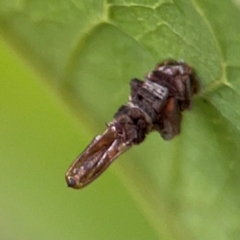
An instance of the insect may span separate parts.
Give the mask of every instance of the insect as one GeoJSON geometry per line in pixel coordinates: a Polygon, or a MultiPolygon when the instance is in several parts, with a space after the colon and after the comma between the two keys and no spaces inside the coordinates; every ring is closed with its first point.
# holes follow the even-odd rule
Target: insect
{"type": "Polygon", "coordinates": [[[198,87],[198,82],[196,77],[192,68],[183,62],[171,61],[166,61],[154,67],[156,68],[148,74],[143,81],[135,78],[131,80],[130,84],[131,90],[129,101],[124,105],[120,107],[114,117],[113,121],[107,124],[107,128],[102,135],[97,135],[78,158],[72,164],[66,173],[66,181],[69,187],[77,189],[85,187],[95,179],[121,154],[130,148],[134,145],[139,144],[144,140],[147,134],[153,131],[158,131],[164,140],[169,140],[180,133],[180,127],[182,116],[181,112],[191,107],[192,96],[197,93],[198,87]]]}

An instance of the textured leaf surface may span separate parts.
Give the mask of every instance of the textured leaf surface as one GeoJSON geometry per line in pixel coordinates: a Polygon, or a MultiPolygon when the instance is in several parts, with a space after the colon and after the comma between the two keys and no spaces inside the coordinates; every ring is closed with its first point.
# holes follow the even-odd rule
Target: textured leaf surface
{"type": "Polygon", "coordinates": [[[0,0],[1,66],[0,82],[1,140],[1,182],[4,196],[0,201],[4,214],[1,213],[0,222],[4,222],[3,231],[6,239],[32,239],[36,234],[39,239],[101,239],[157,239],[240,239],[240,190],[239,186],[240,174],[239,148],[240,136],[240,33],[239,29],[240,15],[239,0],[229,1],[185,0],[173,1],[155,0],[69,1],[40,1],[0,0]],[[142,145],[133,149],[119,160],[96,182],[87,189],[79,192],[74,192],[64,189],[63,175],[68,164],[86,145],[94,135],[104,130],[104,122],[109,122],[119,106],[127,101],[129,90],[129,80],[134,77],[143,78],[157,63],[168,58],[181,59],[193,66],[201,82],[201,93],[194,100],[194,105],[191,111],[184,113],[181,135],[169,142],[164,142],[155,132],[142,145]],[[61,97],[78,116],[78,128],[73,116],[62,103],[61,97]],[[18,52],[19,56],[15,56],[10,47],[18,52]],[[38,71],[31,71],[29,65],[38,71]],[[50,89],[45,89],[46,84],[50,85],[50,89]],[[27,60],[28,66],[22,60],[27,60]],[[17,229],[13,233],[10,229],[17,229]]]}

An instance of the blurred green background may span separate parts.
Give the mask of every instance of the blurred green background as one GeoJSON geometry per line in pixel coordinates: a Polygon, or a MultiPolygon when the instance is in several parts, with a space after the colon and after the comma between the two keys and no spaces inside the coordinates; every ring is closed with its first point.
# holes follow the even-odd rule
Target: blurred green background
{"type": "Polygon", "coordinates": [[[239,159],[240,125],[240,61],[239,0],[215,2],[204,0],[190,2],[186,0],[172,1],[139,0],[133,1],[122,0],[100,1],[37,1],[0,0],[0,182],[1,186],[0,205],[0,239],[8,240],[23,239],[92,239],[173,239],[236,240],[240,238],[240,163],[239,159]],[[105,123],[110,121],[120,105],[127,101],[129,92],[129,80],[134,77],[143,78],[157,63],[168,58],[183,59],[194,67],[201,83],[201,93],[194,98],[193,110],[183,113],[182,133],[171,141],[163,141],[156,132],[151,134],[144,143],[132,149],[119,158],[99,179],[84,189],[78,191],[67,188],[64,178],[65,171],[78,154],[84,149],[94,136],[104,131],[105,123]]]}

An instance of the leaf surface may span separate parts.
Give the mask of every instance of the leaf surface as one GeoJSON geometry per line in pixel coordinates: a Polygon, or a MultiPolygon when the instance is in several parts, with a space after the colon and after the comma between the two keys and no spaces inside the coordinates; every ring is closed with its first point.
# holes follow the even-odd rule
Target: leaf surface
{"type": "MultiPolygon", "coordinates": [[[[11,48],[17,50],[19,63],[23,58],[28,63],[21,67],[35,79],[42,79],[43,85],[36,84],[35,88],[39,95],[38,108],[45,106],[47,111],[42,112],[42,116],[46,116],[57,110],[64,108],[61,116],[53,121],[61,128],[61,139],[66,134],[68,140],[72,138],[68,131],[75,134],[81,148],[74,142],[75,151],[83,149],[87,145],[90,138],[104,130],[104,122],[110,121],[120,105],[126,103],[129,92],[129,79],[136,77],[142,79],[157,63],[169,58],[186,61],[194,68],[201,84],[201,91],[194,101],[193,109],[183,114],[182,133],[172,141],[166,143],[155,133],[150,135],[142,145],[131,150],[108,170],[105,177],[100,178],[101,188],[95,182],[86,192],[73,194],[70,198],[74,206],[64,211],[63,216],[69,211],[77,208],[76,198],[80,201],[79,196],[93,196],[93,204],[100,200],[102,191],[109,194],[112,188],[121,188],[121,195],[130,210],[133,203],[135,207],[132,213],[125,211],[126,216],[132,216],[130,223],[135,222],[135,230],[146,221],[147,225],[141,229],[146,232],[142,239],[197,239],[239,239],[240,235],[239,221],[240,211],[240,189],[238,185],[240,178],[239,144],[240,140],[240,59],[240,33],[239,29],[240,15],[240,6],[238,0],[231,1],[223,0],[219,2],[200,0],[185,1],[153,0],[65,1],[46,1],[0,0],[0,30],[3,44],[8,43],[11,48]],[[74,124],[74,117],[62,105],[62,98],[67,105],[79,118],[79,129],[74,124]],[[40,96],[46,84],[51,87],[44,94],[44,101],[40,96]],[[107,183],[111,178],[116,183],[104,188],[103,182],[107,183]],[[49,96],[56,93],[59,97],[52,100],[49,96]],[[29,70],[28,64],[37,71],[29,70]],[[47,108],[49,100],[53,106],[47,108]],[[130,195],[125,192],[127,188],[130,195]]],[[[15,147],[20,142],[14,140],[14,130],[21,129],[18,138],[25,131],[23,119],[20,128],[11,128],[7,118],[1,122],[4,129],[11,129],[12,135],[6,130],[10,142],[15,141],[15,147]]],[[[22,84],[17,85],[21,100],[26,94],[31,100],[36,98],[31,92],[31,80],[26,81],[22,84]]],[[[97,221],[98,231],[103,228],[101,236],[105,239],[113,237],[118,225],[116,218],[110,232],[107,226],[97,221]]],[[[5,91],[10,91],[12,97],[2,97],[14,109],[16,102],[12,100],[18,90],[5,82],[5,91]]],[[[37,174],[49,174],[50,169],[55,168],[56,161],[47,159],[51,162],[48,170],[41,169],[37,174]]],[[[67,191],[56,208],[56,212],[60,213],[66,201],[67,191]]],[[[126,219],[121,214],[121,209],[118,214],[120,230],[124,228],[126,219]]],[[[72,213],[67,221],[85,221],[77,214],[72,213]]],[[[42,121],[39,117],[33,122],[29,116],[28,125],[34,129],[35,124],[42,121]]],[[[140,239],[134,229],[131,235],[126,235],[124,239],[140,239]]],[[[89,217],[81,231],[90,228],[92,218],[89,217]]],[[[64,141],[58,140],[54,148],[64,149],[64,141]]],[[[63,170],[69,157],[66,153],[60,164],[63,170]]],[[[38,195],[35,191],[31,201],[31,211],[37,207],[33,202],[38,195]]],[[[103,207],[103,212],[97,210],[101,219],[105,212],[115,209],[103,207]]],[[[90,239],[99,236],[87,231],[85,236],[90,239]]],[[[1,82],[6,79],[3,59],[1,82]]],[[[34,104],[24,114],[34,114],[34,104]]],[[[39,137],[35,144],[36,152],[41,151],[37,143],[43,139],[39,137]]],[[[23,145],[16,153],[27,150],[27,145],[23,145]]],[[[20,110],[29,102],[25,100],[20,103],[20,110]]],[[[19,166],[23,173],[28,162],[19,166]]],[[[73,237],[79,232],[72,226],[73,237]]],[[[6,107],[2,107],[2,112],[12,112],[6,107]]],[[[19,121],[20,115],[16,113],[15,121],[19,121]]],[[[56,169],[54,174],[65,175],[56,169]]],[[[23,174],[18,177],[23,180],[27,175],[23,174]]],[[[9,60],[8,66],[15,67],[9,60]]],[[[114,214],[109,214],[110,219],[114,218],[114,214]]],[[[57,155],[52,154],[51,158],[55,159],[57,155]]],[[[50,197],[52,203],[57,199],[50,197]]],[[[111,195],[118,194],[116,189],[111,195]]],[[[13,115],[9,114],[9,119],[13,119],[13,115]]],[[[45,219],[40,212],[40,219],[45,219]]],[[[23,223],[22,230],[27,227],[23,223]]],[[[36,167],[34,161],[31,167],[36,167]]],[[[30,222],[26,216],[26,223],[30,222]]],[[[57,190],[61,191],[60,184],[57,190]]],[[[15,159],[14,155],[8,157],[15,159]]]]}

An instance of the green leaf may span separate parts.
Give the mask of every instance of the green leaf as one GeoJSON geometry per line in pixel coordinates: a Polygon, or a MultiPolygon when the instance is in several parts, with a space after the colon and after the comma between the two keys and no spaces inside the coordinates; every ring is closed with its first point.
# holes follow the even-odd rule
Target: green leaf
{"type": "Polygon", "coordinates": [[[238,27],[240,20],[240,5],[238,0],[229,1],[183,0],[176,1],[162,0],[125,0],[91,1],[83,0],[37,1],[0,0],[0,139],[0,153],[1,159],[0,180],[2,192],[0,204],[3,211],[0,217],[2,239],[8,239],[175,239],[240,239],[240,189],[238,185],[240,178],[239,144],[240,140],[240,59],[240,32],[238,27]],[[91,138],[104,130],[104,123],[111,121],[119,106],[127,102],[129,91],[129,80],[134,77],[142,78],[159,62],[169,58],[187,61],[195,70],[201,84],[201,91],[194,101],[192,110],[183,114],[182,133],[171,141],[165,142],[155,133],[150,135],[144,143],[132,149],[114,163],[99,179],[84,190],[74,191],[65,187],[64,173],[70,163],[89,142],[91,138]]]}

